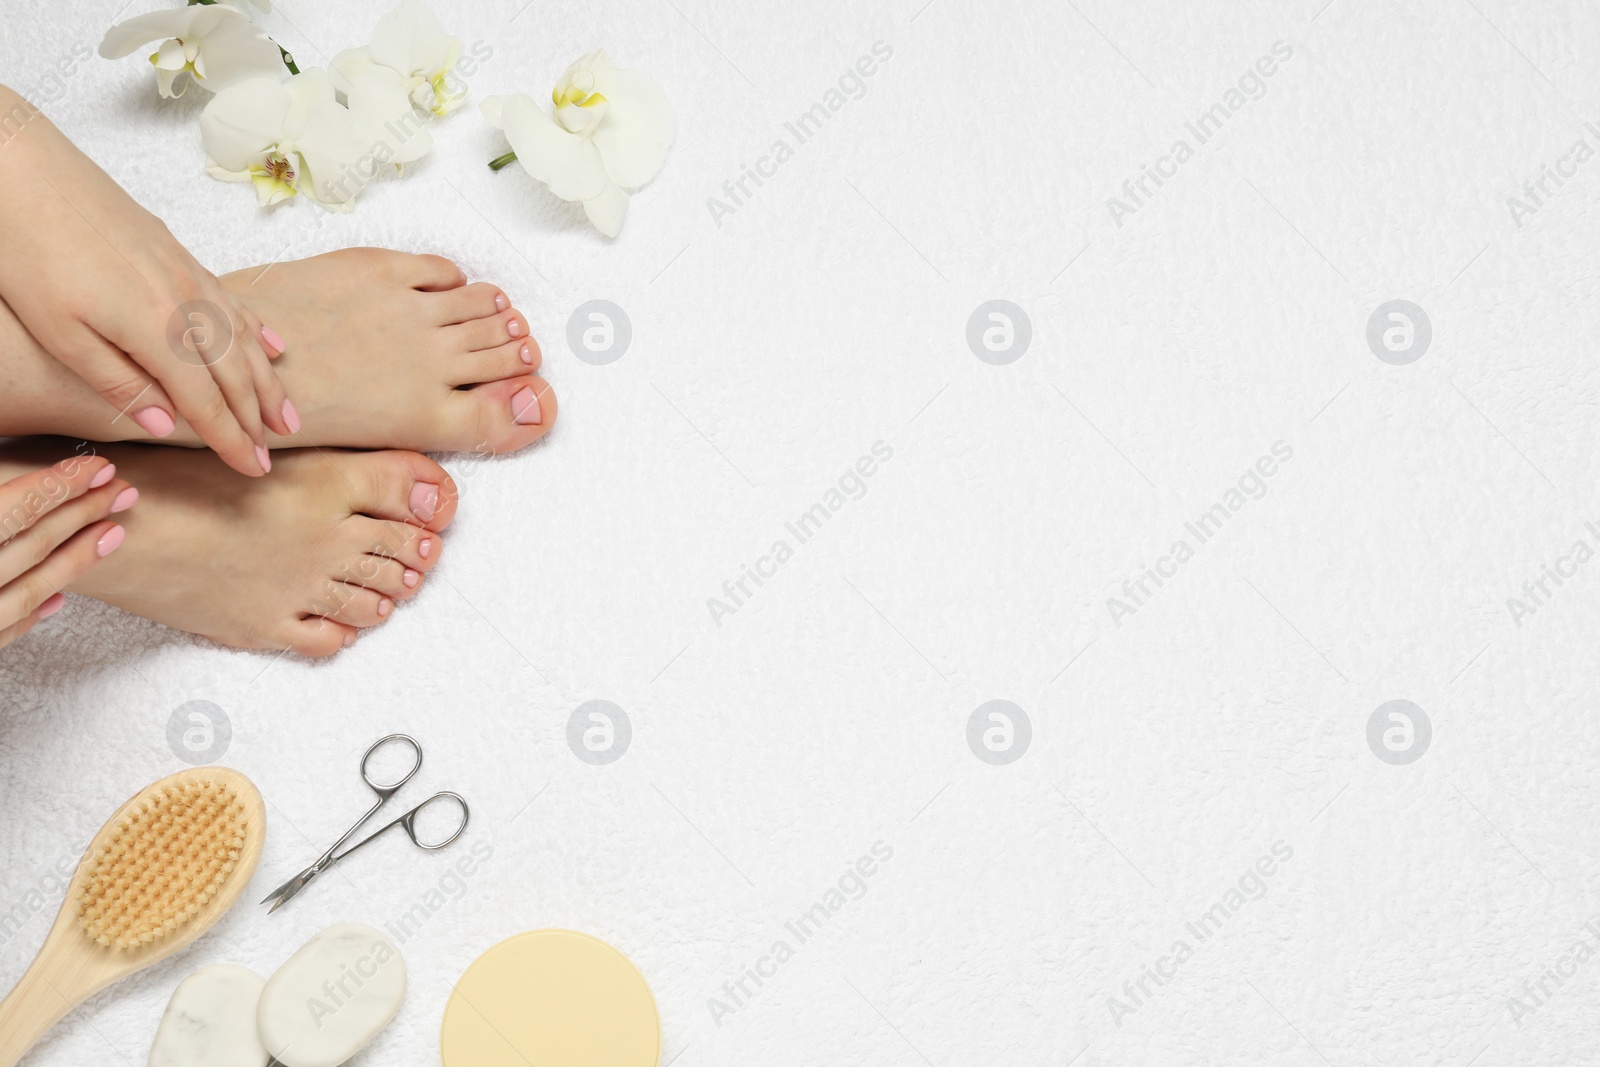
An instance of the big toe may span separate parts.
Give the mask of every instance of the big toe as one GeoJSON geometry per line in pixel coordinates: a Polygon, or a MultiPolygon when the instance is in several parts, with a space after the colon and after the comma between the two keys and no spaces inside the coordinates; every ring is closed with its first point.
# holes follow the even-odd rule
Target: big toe
{"type": "Polygon", "coordinates": [[[533,373],[455,391],[444,415],[456,425],[452,435],[461,441],[471,440],[470,450],[481,453],[502,454],[520,450],[547,434],[555,423],[558,413],[556,395],[548,382],[533,373]]]}
{"type": "Polygon", "coordinates": [[[334,460],[343,468],[349,485],[354,486],[351,513],[368,515],[374,518],[414,524],[435,532],[443,530],[454,520],[460,493],[455,482],[445,470],[429,458],[415,452],[384,451],[344,454],[334,460]]]}

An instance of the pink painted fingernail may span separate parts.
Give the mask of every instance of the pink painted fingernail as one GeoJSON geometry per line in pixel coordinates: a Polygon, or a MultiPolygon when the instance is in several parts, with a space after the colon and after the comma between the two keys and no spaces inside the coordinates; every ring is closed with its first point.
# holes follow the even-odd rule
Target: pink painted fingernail
{"type": "Polygon", "coordinates": [[[39,619],[42,620],[60,611],[66,605],[65,597],[60,593],[55,593],[44,601],[37,610],[39,619]]]}
{"type": "Polygon", "coordinates": [[[273,352],[280,355],[286,351],[286,345],[281,336],[267,326],[263,325],[260,330],[260,337],[273,352]]]}
{"type": "Polygon", "coordinates": [[[296,409],[290,400],[286,399],[282,405],[281,414],[291,433],[296,433],[300,432],[302,424],[296,409]]]}
{"type": "Polygon", "coordinates": [[[438,486],[428,483],[420,482],[413,486],[409,500],[409,506],[413,513],[424,522],[431,521],[434,516],[438,501],[439,491],[438,486]]]}
{"type": "Polygon", "coordinates": [[[272,466],[269,450],[262,445],[257,445],[255,448],[255,454],[258,461],[264,472],[270,472],[272,466]]]}
{"type": "Polygon", "coordinates": [[[508,334],[512,339],[523,335],[524,329],[522,324],[516,317],[508,320],[507,326],[508,334]]]}
{"type": "Polygon", "coordinates": [[[153,437],[164,438],[172,434],[175,428],[175,423],[171,415],[159,407],[147,407],[132,415],[132,420],[153,437]]]}
{"type": "Polygon", "coordinates": [[[410,568],[406,568],[403,573],[403,584],[409,588],[415,588],[420,581],[421,577],[419,572],[410,568]]]}
{"type": "Polygon", "coordinates": [[[537,396],[530,387],[525,386],[511,397],[511,403],[515,423],[523,425],[535,425],[541,423],[542,413],[537,396]]]}
{"type": "Polygon", "coordinates": [[[380,618],[388,616],[393,608],[393,601],[386,597],[380,599],[377,609],[377,613],[380,618]]]}
{"type": "Polygon", "coordinates": [[[433,543],[431,538],[423,538],[419,543],[418,548],[419,556],[424,559],[429,557],[433,547],[433,543]]]}
{"type": "Polygon", "coordinates": [[[533,361],[530,349],[527,344],[523,344],[520,348],[519,353],[520,359],[524,364],[531,365],[533,361]]]}
{"type": "Polygon", "coordinates": [[[119,513],[131,509],[139,498],[139,491],[133,487],[129,487],[120,492],[114,499],[110,508],[110,513],[119,513]]]}
{"type": "Polygon", "coordinates": [[[98,472],[93,477],[89,483],[89,489],[98,488],[106,484],[115,476],[116,468],[114,464],[109,464],[98,472]]]}
{"type": "Polygon", "coordinates": [[[495,297],[495,305],[498,311],[502,312],[508,309],[509,305],[508,301],[503,293],[497,293],[495,297]]]}
{"type": "Polygon", "coordinates": [[[125,539],[125,530],[121,525],[114,526],[101,536],[97,542],[97,555],[102,558],[113,552],[120,547],[125,539]]]}

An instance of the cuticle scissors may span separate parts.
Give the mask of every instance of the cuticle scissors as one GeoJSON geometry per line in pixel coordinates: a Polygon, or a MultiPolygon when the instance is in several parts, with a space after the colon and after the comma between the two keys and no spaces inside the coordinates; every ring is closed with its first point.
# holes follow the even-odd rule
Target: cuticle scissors
{"type": "Polygon", "coordinates": [[[404,734],[392,734],[378,740],[367,749],[361,760],[360,773],[364,782],[378,797],[378,801],[315,861],[264,898],[260,904],[271,903],[270,914],[289,901],[319,875],[394,827],[402,826],[414,845],[426,851],[438,851],[456,841],[466,829],[470,816],[467,801],[455,792],[438,792],[346,849],[342,847],[420,770],[423,759],[422,749],[416,739],[404,734]],[[415,822],[420,813],[430,805],[443,800],[454,801],[461,808],[461,822],[449,836],[438,842],[425,842],[418,837],[415,822]],[[368,772],[368,764],[378,750],[390,743],[400,743],[410,746],[415,755],[415,762],[400,780],[387,784],[375,781],[368,772]]]}

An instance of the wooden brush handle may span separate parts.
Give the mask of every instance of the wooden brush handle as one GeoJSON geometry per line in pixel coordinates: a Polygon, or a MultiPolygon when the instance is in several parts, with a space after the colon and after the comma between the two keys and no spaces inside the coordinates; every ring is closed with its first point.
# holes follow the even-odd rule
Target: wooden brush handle
{"type": "Polygon", "coordinates": [[[13,990],[0,1003],[0,1067],[11,1067],[20,1061],[35,1044],[70,1011],[92,994],[83,990],[82,973],[75,974],[60,956],[45,951],[36,959],[13,990]]]}

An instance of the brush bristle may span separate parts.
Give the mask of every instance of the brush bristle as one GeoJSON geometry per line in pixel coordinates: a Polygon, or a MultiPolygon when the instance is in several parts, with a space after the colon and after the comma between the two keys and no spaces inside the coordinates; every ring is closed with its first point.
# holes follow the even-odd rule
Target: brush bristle
{"type": "Polygon", "coordinates": [[[246,810],[234,789],[212,781],[191,781],[172,785],[142,799],[118,822],[108,840],[96,852],[81,895],[78,916],[80,927],[98,944],[119,949],[134,949],[163,940],[190,921],[220,892],[238,864],[248,829],[246,810]]]}

